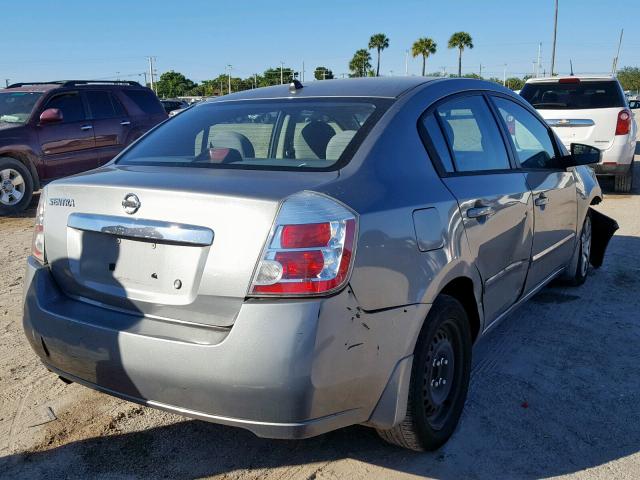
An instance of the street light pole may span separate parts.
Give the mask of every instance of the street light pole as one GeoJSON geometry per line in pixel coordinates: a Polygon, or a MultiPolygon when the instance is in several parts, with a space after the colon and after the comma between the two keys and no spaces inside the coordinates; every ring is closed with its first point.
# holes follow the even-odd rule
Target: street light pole
{"type": "Polygon", "coordinates": [[[553,41],[552,50],[551,71],[551,75],[553,78],[554,74],[555,63],[556,47],[557,29],[558,11],[558,0],[555,0],[555,11],[554,26],[553,41]]]}
{"type": "Polygon", "coordinates": [[[408,66],[409,50],[405,50],[405,76],[408,76],[409,74],[408,70],[408,66]]]}
{"type": "Polygon", "coordinates": [[[232,65],[228,64],[230,65],[227,65],[229,71],[228,76],[228,92],[230,95],[231,91],[231,75],[232,65]]]}
{"type": "Polygon", "coordinates": [[[283,84],[284,83],[283,78],[283,68],[284,62],[281,61],[280,64],[280,70],[281,84],[283,84]]]}
{"type": "Polygon", "coordinates": [[[507,64],[504,64],[503,79],[503,86],[507,87],[506,86],[506,74],[507,64]]]}

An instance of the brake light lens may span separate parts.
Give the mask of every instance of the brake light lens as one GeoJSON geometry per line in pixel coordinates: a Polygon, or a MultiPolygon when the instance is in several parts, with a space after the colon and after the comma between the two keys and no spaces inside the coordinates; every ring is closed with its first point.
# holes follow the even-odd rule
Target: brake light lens
{"type": "Polygon", "coordinates": [[[580,83],[580,79],[576,77],[567,77],[565,78],[561,78],[559,79],[559,83],[564,84],[576,84],[580,83]]]}
{"type": "Polygon", "coordinates": [[[32,241],[32,255],[40,262],[44,264],[46,262],[45,247],[44,224],[44,217],[46,201],[44,190],[40,196],[40,197],[36,213],[34,231],[32,241]]]}
{"type": "Polygon", "coordinates": [[[619,111],[616,127],[615,135],[626,135],[630,133],[631,123],[631,114],[627,109],[619,111]]]}
{"type": "Polygon", "coordinates": [[[357,222],[355,213],[331,198],[312,192],[302,192],[288,198],[283,204],[267,241],[253,279],[249,295],[260,296],[298,296],[327,294],[339,290],[347,283],[353,262],[357,222]]]}

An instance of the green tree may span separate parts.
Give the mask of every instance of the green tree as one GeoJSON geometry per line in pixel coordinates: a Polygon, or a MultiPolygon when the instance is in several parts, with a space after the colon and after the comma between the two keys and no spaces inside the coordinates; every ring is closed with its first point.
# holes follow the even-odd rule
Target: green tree
{"type": "Polygon", "coordinates": [[[431,54],[435,54],[437,49],[437,44],[432,38],[422,37],[415,41],[412,46],[412,55],[414,58],[420,55],[422,56],[422,76],[425,76],[426,60],[431,54]]]}
{"type": "Polygon", "coordinates": [[[640,89],[640,68],[636,67],[625,67],[617,71],[617,77],[621,84],[624,90],[639,91],[640,89]]]}
{"type": "Polygon", "coordinates": [[[368,50],[364,49],[358,49],[354,54],[349,64],[349,69],[353,72],[349,75],[352,77],[362,77],[369,76],[369,73],[372,67],[371,64],[371,56],[368,50]]]}
{"type": "Polygon", "coordinates": [[[506,87],[509,88],[513,90],[521,90],[524,86],[525,81],[522,79],[518,77],[510,77],[506,79],[506,87]]]}
{"type": "Polygon", "coordinates": [[[379,33],[371,36],[369,41],[368,48],[371,49],[375,49],[377,52],[377,59],[376,76],[379,76],[380,72],[380,63],[381,51],[389,47],[389,40],[387,36],[383,33],[379,33]]]}
{"type": "Polygon", "coordinates": [[[459,53],[458,58],[458,76],[461,77],[462,75],[462,53],[465,48],[472,49],[474,48],[472,38],[469,33],[465,32],[455,32],[450,38],[448,44],[448,48],[452,49],[457,48],[459,53]]]}
{"type": "Polygon", "coordinates": [[[333,72],[329,69],[327,67],[319,66],[314,71],[314,78],[317,80],[333,79],[334,77],[333,72]]]}
{"type": "Polygon", "coordinates": [[[275,68],[269,68],[263,73],[262,82],[259,86],[265,86],[278,85],[284,83],[289,83],[293,79],[296,74],[291,68],[285,67],[282,68],[282,82],[281,81],[281,70],[279,66],[275,68]]]}
{"type": "Polygon", "coordinates": [[[196,85],[194,82],[187,78],[181,73],[170,70],[172,71],[165,72],[161,75],[159,80],[156,84],[157,93],[160,98],[171,98],[185,95],[187,92],[192,90],[196,85]]]}

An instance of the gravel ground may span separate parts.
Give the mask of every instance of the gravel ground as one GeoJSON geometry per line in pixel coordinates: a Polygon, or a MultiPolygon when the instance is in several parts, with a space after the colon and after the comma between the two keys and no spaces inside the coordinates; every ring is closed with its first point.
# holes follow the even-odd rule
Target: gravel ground
{"type": "Polygon", "coordinates": [[[584,287],[549,286],[476,345],[470,393],[461,423],[449,443],[436,453],[417,454],[385,445],[370,428],[355,426],[305,441],[273,441],[256,438],[249,432],[187,419],[125,402],[73,384],[67,386],[43,368],[28,346],[21,329],[21,297],[24,262],[29,249],[35,204],[23,217],[0,218],[0,478],[228,478],[237,479],[406,478],[418,476],[442,479],[465,478],[543,478],[561,476],[573,478],[640,478],[640,256],[640,156],[636,156],[636,191],[629,195],[608,194],[599,209],[618,220],[621,228],[611,242],[604,266],[592,274],[584,287]]]}

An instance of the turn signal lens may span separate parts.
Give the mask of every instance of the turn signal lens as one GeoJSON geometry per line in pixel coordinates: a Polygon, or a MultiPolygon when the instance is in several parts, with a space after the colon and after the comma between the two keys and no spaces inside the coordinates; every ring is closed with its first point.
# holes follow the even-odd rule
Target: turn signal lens
{"type": "Polygon", "coordinates": [[[314,295],[330,293],[343,287],[347,282],[352,265],[356,233],[356,217],[354,213],[339,203],[323,195],[311,192],[302,192],[286,199],[279,213],[272,232],[267,240],[263,255],[258,265],[249,295],[274,295],[287,296],[314,295]]]}
{"type": "Polygon", "coordinates": [[[40,197],[36,213],[34,231],[32,241],[32,255],[40,262],[44,264],[46,262],[45,247],[44,224],[44,217],[46,201],[44,190],[40,196],[40,197]]]}
{"type": "Polygon", "coordinates": [[[615,135],[625,135],[629,134],[631,126],[631,113],[627,110],[623,110],[619,112],[617,122],[615,135]]]}

